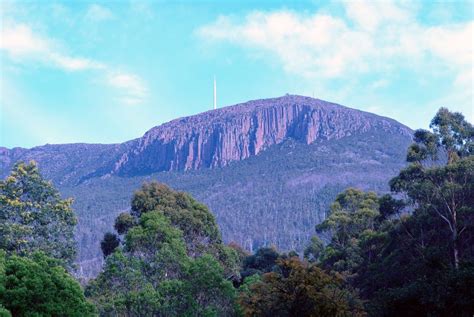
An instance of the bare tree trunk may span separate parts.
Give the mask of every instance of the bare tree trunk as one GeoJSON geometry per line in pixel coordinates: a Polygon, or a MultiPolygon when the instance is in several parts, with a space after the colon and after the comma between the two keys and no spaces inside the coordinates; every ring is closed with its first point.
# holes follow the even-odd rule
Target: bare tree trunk
{"type": "Polygon", "coordinates": [[[458,240],[457,228],[455,227],[454,226],[453,239],[453,252],[454,264],[456,271],[459,267],[459,257],[458,244],[457,240],[458,240]]]}
{"type": "Polygon", "coordinates": [[[457,247],[454,247],[453,251],[454,257],[454,261],[455,269],[457,270],[459,267],[458,249],[457,247]]]}

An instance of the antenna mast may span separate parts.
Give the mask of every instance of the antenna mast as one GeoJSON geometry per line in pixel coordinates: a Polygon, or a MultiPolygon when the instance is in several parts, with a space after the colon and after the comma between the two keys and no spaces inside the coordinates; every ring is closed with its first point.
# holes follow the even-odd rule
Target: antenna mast
{"type": "Polygon", "coordinates": [[[216,79],[214,75],[214,110],[216,110],[217,106],[217,98],[216,83],[216,79]]]}

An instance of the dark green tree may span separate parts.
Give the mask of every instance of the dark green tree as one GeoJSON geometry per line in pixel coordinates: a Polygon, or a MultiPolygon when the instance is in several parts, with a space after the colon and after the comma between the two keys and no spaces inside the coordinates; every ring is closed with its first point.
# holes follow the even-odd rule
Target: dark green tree
{"type": "Polygon", "coordinates": [[[322,241],[319,237],[315,236],[313,236],[310,241],[309,245],[305,248],[304,253],[304,258],[309,261],[312,262],[317,262],[321,255],[324,249],[324,245],[322,241]]]}
{"type": "Polygon", "coordinates": [[[109,232],[107,232],[104,236],[103,240],[101,242],[101,249],[104,257],[106,257],[113,253],[116,248],[120,245],[120,241],[118,237],[114,234],[109,232]]]}
{"type": "MultiPolygon", "coordinates": [[[[474,311],[474,168],[474,158],[472,154],[472,125],[464,121],[462,115],[452,113],[442,108],[431,122],[432,131],[418,130],[414,136],[415,143],[409,148],[407,158],[410,164],[390,181],[391,190],[404,201],[385,195],[378,199],[378,215],[364,224],[376,224],[373,228],[351,231],[352,226],[331,225],[333,237],[329,245],[323,252],[323,263],[328,264],[326,268],[333,269],[339,262],[324,261],[324,253],[336,259],[359,259],[351,264],[353,274],[347,280],[354,288],[358,288],[366,301],[366,308],[371,316],[471,316],[474,311]],[[333,241],[349,241],[351,246],[356,241],[353,256],[348,257],[348,253],[335,252],[339,248],[333,248],[333,241]]],[[[342,224],[352,224],[352,218],[341,217],[342,224]]]]}
{"type": "Polygon", "coordinates": [[[342,280],[327,274],[316,266],[301,261],[296,257],[278,260],[276,271],[263,274],[261,278],[249,278],[249,282],[245,283],[240,293],[239,300],[244,316],[365,316],[362,305],[355,294],[344,288],[342,280]]]}
{"type": "Polygon", "coordinates": [[[0,251],[0,304],[3,305],[4,315],[6,315],[6,309],[14,316],[96,316],[95,307],[85,299],[83,292],[78,282],[71,277],[60,264],[57,260],[48,257],[42,253],[37,253],[31,254],[29,258],[15,256],[17,255],[6,256],[5,252],[0,251]]]}
{"type": "Polygon", "coordinates": [[[234,303],[235,291],[231,282],[223,278],[224,272],[221,265],[210,255],[205,255],[192,261],[183,278],[184,282],[180,293],[184,296],[184,300],[180,302],[183,304],[178,311],[180,316],[230,316],[234,315],[235,311],[234,303]]]}
{"type": "Polygon", "coordinates": [[[9,254],[28,255],[38,251],[43,251],[49,256],[63,260],[66,265],[71,266],[75,257],[76,249],[73,232],[77,220],[71,207],[72,199],[62,200],[59,193],[52,184],[44,179],[39,172],[36,163],[33,161],[28,164],[20,163],[15,164],[11,173],[6,179],[0,181],[0,248],[6,250],[9,254]]]}
{"type": "Polygon", "coordinates": [[[118,234],[122,235],[127,233],[129,229],[133,227],[136,223],[136,222],[133,216],[129,213],[124,212],[119,214],[115,221],[114,228],[117,232],[118,234]]]}
{"type": "Polygon", "coordinates": [[[234,279],[239,279],[239,264],[238,256],[234,249],[228,247],[223,244],[220,232],[214,216],[205,205],[197,201],[187,193],[179,192],[175,191],[163,184],[153,182],[145,183],[139,190],[135,192],[131,202],[132,215],[137,219],[143,214],[152,211],[161,211],[170,221],[172,226],[176,227],[183,233],[183,237],[186,243],[186,250],[188,255],[193,258],[207,253],[213,255],[223,266],[227,277],[234,279]]]}
{"type": "Polygon", "coordinates": [[[322,267],[340,272],[349,277],[357,273],[359,265],[365,260],[362,256],[363,250],[366,246],[370,250],[372,247],[369,241],[376,238],[377,234],[376,231],[380,224],[379,200],[376,194],[372,192],[366,193],[357,189],[350,188],[337,196],[335,201],[331,206],[326,219],[320,224],[316,226],[317,233],[329,233],[331,239],[328,245],[320,254],[320,263],[322,267]]]}
{"type": "Polygon", "coordinates": [[[430,124],[432,132],[422,129],[415,131],[414,138],[414,142],[409,148],[407,158],[408,162],[416,162],[420,163],[428,159],[434,160],[438,160],[440,152],[447,154],[447,164],[451,163],[458,159],[472,155],[474,152],[474,126],[465,120],[464,116],[460,113],[456,112],[451,112],[445,108],[440,108],[430,124]]]}
{"type": "Polygon", "coordinates": [[[459,113],[453,113],[445,108],[441,108],[431,122],[430,126],[433,131],[417,130],[415,134],[415,143],[409,148],[407,161],[412,162],[407,168],[402,170],[398,176],[391,180],[390,185],[393,192],[406,194],[408,198],[406,203],[412,206],[416,213],[427,213],[431,216],[440,218],[445,224],[445,230],[449,230],[450,236],[451,251],[454,267],[459,268],[460,255],[459,242],[460,237],[470,226],[474,212],[472,199],[474,182],[473,169],[474,127],[464,119],[463,115],[459,113]],[[425,166],[424,162],[428,157],[436,161],[439,152],[447,154],[447,165],[425,166]]]}
{"type": "Polygon", "coordinates": [[[255,274],[260,274],[269,272],[273,270],[277,262],[280,257],[280,255],[275,248],[266,247],[262,247],[257,250],[255,254],[247,256],[243,261],[243,265],[241,273],[242,279],[255,274]]]}
{"type": "Polygon", "coordinates": [[[134,197],[133,226],[129,226],[124,236],[122,248],[118,248],[106,258],[106,263],[103,270],[95,280],[91,281],[86,290],[87,296],[93,300],[102,315],[151,316],[223,316],[232,315],[234,311],[234,297],[235,291],[222,263],[232,263],[237,267],[238,261],[236,251],[222,244],[219,232],[214,236],[214,229],[209,227],[216,223],[211,216],[202,214],[209,211],[186,194],[177,193],[166,187],[156,184],[146,187],[146,191],[138,191],[134,197]],[[139,199],[142,207],[138,208],[136,204],[139,199]]]}

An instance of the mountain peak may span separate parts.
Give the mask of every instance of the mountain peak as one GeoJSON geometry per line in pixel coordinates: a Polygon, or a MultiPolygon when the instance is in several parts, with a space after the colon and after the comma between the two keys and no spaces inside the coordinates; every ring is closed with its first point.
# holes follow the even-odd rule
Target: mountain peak
{"type": "Polygon", "coordinates": [[[233,162],[245,159],[258,154],[264,150],[289,138],[308,144],[319,141],[337,139],[357,133],[363,133],[373,129],[381,129],[407,135],[412,134],[410,129],[393,120],[318,99],[296,95],[287,95],[275,98],[254,100],[205,112],[197,115],[177,119],[151,129],[127,152],[115,163],[111,174],[134,175],[153,172],[221,167],[233,162]]]}

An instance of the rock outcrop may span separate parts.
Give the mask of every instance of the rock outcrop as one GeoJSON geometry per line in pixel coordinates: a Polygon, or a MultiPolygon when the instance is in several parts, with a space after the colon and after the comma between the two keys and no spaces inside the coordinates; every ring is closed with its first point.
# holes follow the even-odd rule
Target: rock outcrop
{"type": "Polygon", "coordinates": [[[301,96],[288,95],[278,98],[253,101],[185,118],[175,120],[151,129],[127,152],[114,164],[112,173],[120,175],[140,175],[163,171],[182,171],[227,166],[230,162],[243,160],[259,153],[271,146],[290,138],[308,144],[318,141],[338,139],[357,133],[363,133],[373,129],[380,129],[410,135],[411,131],[393,120],[320,100],[301,96]]]}

